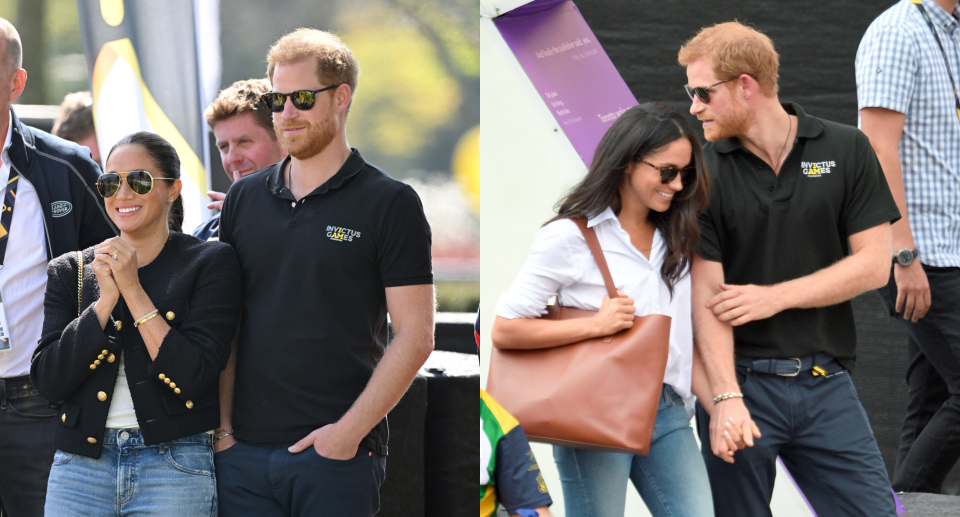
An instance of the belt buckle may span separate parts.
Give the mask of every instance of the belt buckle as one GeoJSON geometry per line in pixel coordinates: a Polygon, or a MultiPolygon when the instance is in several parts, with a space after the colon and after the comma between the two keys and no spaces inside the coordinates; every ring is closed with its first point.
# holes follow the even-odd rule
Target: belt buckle
{"type": "Polygon", "coordinates": [[[790,358],[786,360],[793,360],[797,362],[797,368],[796,372],[792,373],[779,373],[776,375],[787,377],[794,377],[798,376],[801,371],[802,363],[800,358],[790,358]]]}

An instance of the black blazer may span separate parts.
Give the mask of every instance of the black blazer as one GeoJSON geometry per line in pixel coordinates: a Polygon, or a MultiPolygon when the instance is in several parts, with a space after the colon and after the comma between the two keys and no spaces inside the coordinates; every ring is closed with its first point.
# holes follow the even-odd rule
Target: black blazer
{"type": "Polygon", "coordinates": [[[156,444],[214,429],[220,423],[218,381],[230,355],[230,344],[239,323],[241,299],[241,272],[235,249],[220,242],[204,242],[174,231],[155,261],[139,269],[140,284],[171,328],[163,341],[155,360],[151,360],[138,330],[132,324],[144,315],[130,313],[121,296],[105,329],[101,329],[93,306],[99,297],[99,287],[91,265],[95,255],[92,247],[84,250],[83,287],[80,317],[78,313],[77,253],[67,253],[49,262],[42,336],[32,359],[31,376],[36,387],[48,401],[64,401],[54,442],[61,451],[99,459],[103,434],[119,370],[119,354],[123,353],[126,374],[139,425],[146,445],[156,444]]]}

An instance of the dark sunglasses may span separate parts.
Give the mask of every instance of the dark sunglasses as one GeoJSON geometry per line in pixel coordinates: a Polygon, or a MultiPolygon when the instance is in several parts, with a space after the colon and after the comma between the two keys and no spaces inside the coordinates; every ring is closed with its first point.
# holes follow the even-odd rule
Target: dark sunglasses
{"type": "Polygon", "coordinates": [[[339,87],[339,84],[316,90],[298,90],[288,94],[275,92],[268,92],[261,95],[260,100],[273,112],[282,113],[287,97],[290,97],[292,104],[299,110],[310,110],[316,103],[316,94],[339,87]]]}
{"type": "Polygon", "coordinates": [[[691,87],[688,85],[683,85],[692,102],[695,96],[700,99],[702,103],[709,104],[710,100],[709,95],[709,90],[721,84],[735,80],[739,78],[738,76],[703,87],[691,87]]]}
{"type": "Polygon", "coordinates": [[[148,172],[144,170],[135,170],[125,173],[125,176],[120,176],[120,173],[106,173],[99,176],[96,182],[97,189],[103,198],[109,198],[114,196],[118,191],[124,178],[132,191],[139,195],[144,195],[148,193],[152,190],[155,180],[172,181],[176,180],[173,178],[155,178],[148,172]]]}
{"type": "Polygon", "coordinates": [[[678,174],[682,174],[681,180],[684,185],[690,184],[694,179],[696,175],[696,166],[690,166],[680,169],[673,167],[659,167],[639,158],[639,161],[659,171],[661,184],[668,184],[674,180],[678,174]]]}

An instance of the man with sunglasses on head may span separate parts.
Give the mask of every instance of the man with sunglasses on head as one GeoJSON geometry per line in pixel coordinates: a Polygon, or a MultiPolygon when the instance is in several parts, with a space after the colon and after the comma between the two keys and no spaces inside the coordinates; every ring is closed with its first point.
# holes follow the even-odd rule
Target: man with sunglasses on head
{"type": "Polygon", "coordinates": [[[715,396],[710,417],[700,405],[697,418],[717,516],[769,516],[778,454],[817,513],[834,516],[895,516],[895,503],[881,455],[849,374],[856,360],[856,335],[850,298],[885,284],[889,270],[892,222],[900,217],[868,138],[855,128],[809,116],[797,104],[778,101],[778,57],[770,38],[736,21],[703,29],[682,46],[677,59],[686,69],[692,114],[703,122],[705,163],[711,175],[711,206],[701,217],[701,234],[691,271],[695,337],[715,396]]]}
{"type": "Polygon", "coordinates": [[[345,127],[360,68],[351,51],[332,33],[302,28],[281,38],[268,52],[268,73],[274,90],[264,95],[281,146],[291,155],[276,165],[237,180],[224,199],[219,239],[237,248],[243,271],[243,313],[233,360],[221,378],[222,420],[216,434],[218,495],[221,514],[266,516],[373,515],[379,510],[379,488],[385,477],[388,434],[386,416],[408,387],[433,349],[434,307],[430,231],[418,196],[409,186],[394,180],[365,160],[347,141],[345,127]],[[388,313],[396,336],[387,349],[388,313]]]}
{"type": "MultiPolygon", "coordinates": [[[[205,111],[204,117],[214,134],[224,170],[232,182],[276,163],[288,155],[280,145],[273,127],[271,111],[259,98],[270,90],[270,82],[266,79],[239,80],[220,92],[218,96],[205,111]]],[[[203,240],[217,240],[219,236],[220,213],[195,228],[193,235],[203,240]]],[[[207,193],[214,201],[207,205],[209,209],[221,210],[225,194],[211,191],[207,193]]]]}
{"type": "Polygon", "coordinates": [[[856,75],[861,128],[873,144],[903,218],[893,225],[893,253],[889,282],[880,292],[891,316],[903,319],[907,332],[907,404],[892,481],[896,491],[941,493],[943,482],[960,457],[960,340],[960,58],[960,7],[957,0],[900,0],[875,19],[864,35],[856,56],[856,75]]]}
{"type": "Polygon", "coordinates": [[[0,18],[0,80],[5,92],[0,98],[0,141],[4,142],[0,156],[0,183],[4,188],[3,210],[0,214],[0,371],[0,514],[11,517],[43,516],[48,476],[55,451],[53,437],[59,423],[57,401],[46,401],[35,389],[29,377],[32,357],[41,334],[48,261],[63,254],[97,244],[115,235],[94,185],[100,171],[88,149],[22,124],[10,106],[25,88],[27,73],[22,67],[22,46],[17,30],[6,20],[0,18]]]}

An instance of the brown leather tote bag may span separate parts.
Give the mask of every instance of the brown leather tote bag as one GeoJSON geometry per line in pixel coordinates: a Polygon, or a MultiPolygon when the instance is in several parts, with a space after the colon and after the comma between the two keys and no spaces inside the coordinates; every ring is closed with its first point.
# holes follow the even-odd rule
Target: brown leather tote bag
{"type": "MultiPolygon", "coordinates": [[[[671,318],[663,315],[649,315],[635,318],[632,328],[607,337],[596,338],[558,347],[538,349],[504,349],[494,341],[486,390],[509,412],[516,417],[530,440],[576,448],[648,455],[668,357],[671,318]]],[[[618,295],[594,230],[581,219],[573,219],[581,230],[602,273],[608,294],[612,298],[618,295]]],[[[590,317],[598,312],[550,305],[542,318],[556,320],[590,317]]]]}

